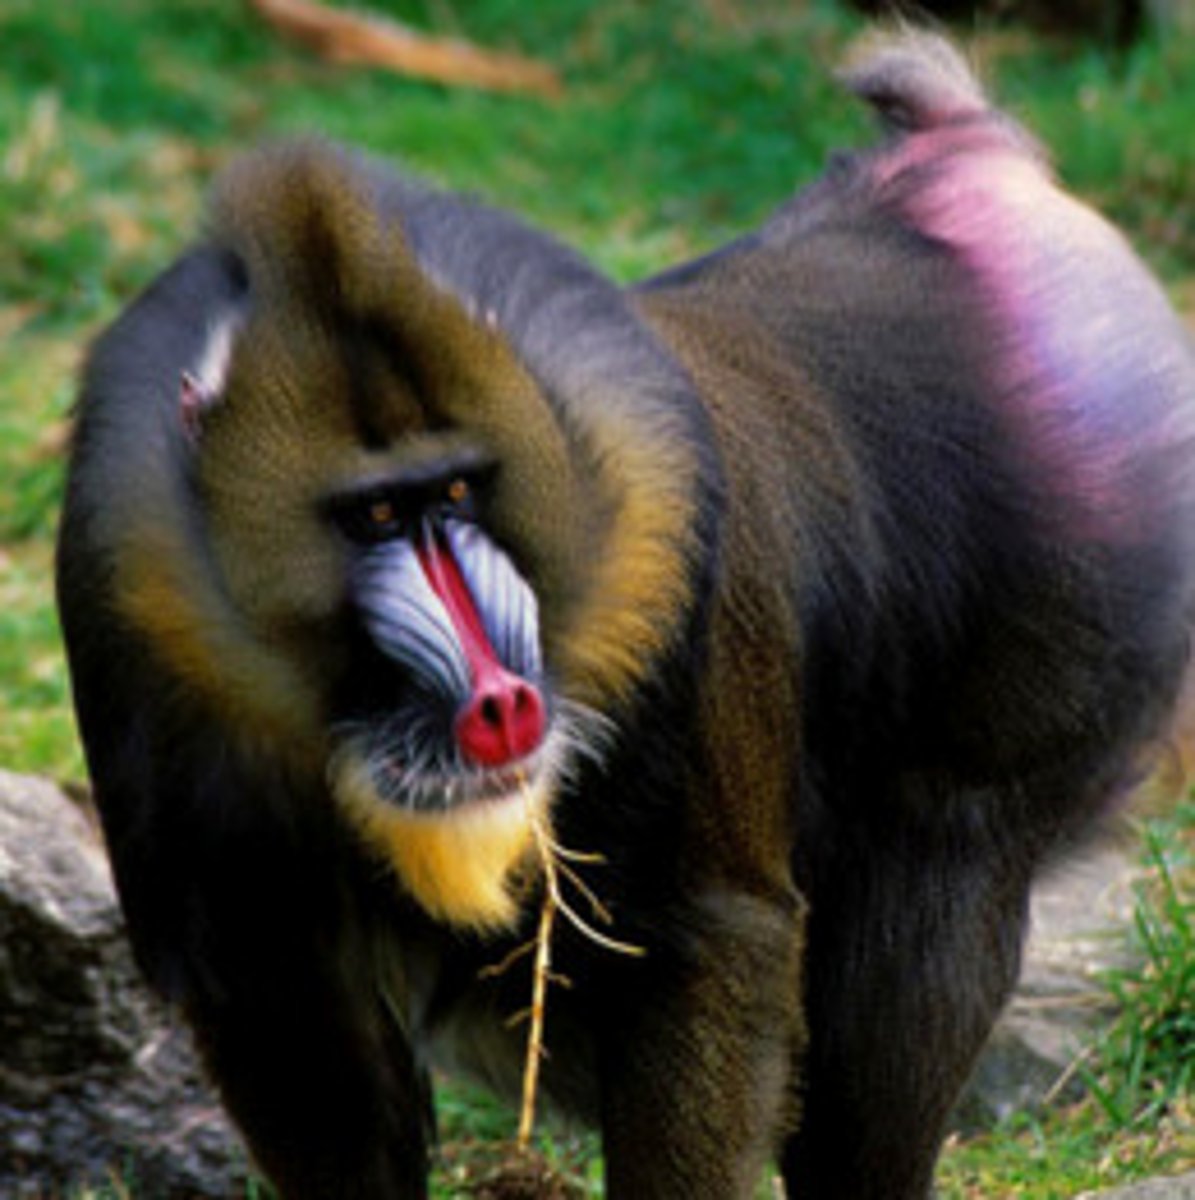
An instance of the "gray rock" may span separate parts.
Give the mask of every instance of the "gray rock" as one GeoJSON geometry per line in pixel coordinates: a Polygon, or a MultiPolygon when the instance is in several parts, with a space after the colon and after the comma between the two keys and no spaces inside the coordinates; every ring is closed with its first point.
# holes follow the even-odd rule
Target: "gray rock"
{"type": "Polygon", "coordinates": [[[245,1155],[200,1074],[187,1036],[144,991],[127,945],[106,858],[95,824],[84,810],[51,785],[0,770],[0,1195],[18,1197],[48,1195],[69,1185],[137,1180],[137,1196],[244,1196],[245,1155]]]}
{"type": "Polygon", "coordinates": [[[1084,1193],[1075,1200],[1195,1200],[1195,1171],[1171,1178],[1161,1178],[1137,1184],[1105,1191],[1084,1193]]]}

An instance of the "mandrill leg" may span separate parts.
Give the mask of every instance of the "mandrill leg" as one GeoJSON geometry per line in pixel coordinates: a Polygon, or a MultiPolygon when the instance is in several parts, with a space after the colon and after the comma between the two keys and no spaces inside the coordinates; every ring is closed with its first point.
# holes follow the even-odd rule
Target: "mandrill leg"
{"type": "Polygon", "coordinates": [[[724,894],[704,900],[703,911],[686,913],[685,962],[666,961],[668,952],[651,948],[636,970],[659,973],[650,980],[629,980],[606,1016],[600,1055],[602,1117],[608,1196],[613,1200],[750,1200],[794,1115],[791,1068],[803,1040],[799,995],[802,914],[795,904],[774,905],[749,897],[724,894]]]}
{"type": "Polygon", "coordinates": [[[921,1200],[931,1194],[934,1165],[954,1103],[1016,978],[1028,893],[1028,870],[1005,848],[968,843],[968,830],[959,829],[953,841],[939,830],[886,828],[881,835],[855,829],[838,843],[836,856],[821,867],[811,904],[808,1014],[811,1041],[803,1072],[803,1120],[781,1156],[788,1194],[796,1200],[921,1200]]]}
{"type": "Polygon", "coordinates": [[[331,866],[336,859],[335,837],[314,835],[311,844],[289,839],[283,826],[260,824],[269,797],[227,786],[226,796],[256,799],[256,806],[233,802],[216,825],[229,836],[207,840],[199,829],[188,838],[192,861],[175,869],[186,924],[176,929],[174,943],[187,946],[186,957],[158,962],[166,980],[173,960],[179,968],[172,991],[193,1027],[207,1066],[256,1161],[284,1200],[424,1200],[427,1194],[427,1145],[432,1123],[428,1082],[416,1064],[404,1030],[401,958],[381,950],[380,934],[364,901],[341,885],[331,866]]]}
{"type": "Polygon", "coordinates": [[[427,1156],[428,1090],[397,1035],[392,1035],[381,1013],[363,1014],[326,986],[327,981],[297,975],[264,981],[258,993],[221,998],[218,1014],[191,1011],[207,1062],[222,1086],[223,1101],[247,1138],[253,1157],[285,1200],[423,1200],[427,1194],[427,1156]]]}
{"type": "Polygon", "coordinates": [[[390,1044],[380,1021],[364,1023],[341,1001],[320,992],[319,981],[291,979],[286,988],[274,987],[252,998],[242,995],[225,1001],[216,1020],[193,1014],[207,1062],[222,1085],[223,1100],[245,1135],[255,1159],[285,1200],[420,1200],[427,1196],[427,1157],[425,1131],[428,1095],[425,1082],[418,1077],[406,1048],[390,1044]]]}

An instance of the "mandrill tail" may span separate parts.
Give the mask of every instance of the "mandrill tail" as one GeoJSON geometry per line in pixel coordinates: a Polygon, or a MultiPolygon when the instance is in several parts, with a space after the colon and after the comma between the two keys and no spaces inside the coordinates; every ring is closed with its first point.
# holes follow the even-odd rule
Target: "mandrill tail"
{"type": "Polygon", "coordinates": [[[873,106],[884,125],[890,130],[910,132],[985,116],[993,112],[983,89],[961,52],[947,40],[926,31],[909,29],[896,33],[880,31],[862,39],[838,76],[847,88],[873,106]]]}

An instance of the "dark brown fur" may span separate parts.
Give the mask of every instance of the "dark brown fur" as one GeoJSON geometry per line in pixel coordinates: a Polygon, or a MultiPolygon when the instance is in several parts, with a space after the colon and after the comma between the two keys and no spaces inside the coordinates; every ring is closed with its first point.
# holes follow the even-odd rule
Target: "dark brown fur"
{"type": "Polygon", "coordinates": [[[258,1160],[287,1197],[423,1197],[431,1121],[426,1068],[435,1058],[510,1093],[519,1081],[523,1036],[505,1023],[529,998],[526,964],[480,979],[535,926],[535,873],[514,871],[505,896],[443,917],[413,884],[377,797],[346,807],[334,781],[346,719],[384,739],[408,700],[363,639],[349,552],[325,525],[328,498],[375,476],[421,482],[491,462],[476,519],[536,592],[550,704],[576,716],[599,761],[578,754],[543,786],[558,840],[606,860],[580,869],[643,959],[614,954],[561,924],[556,961],[573,986],[550,994],[544,1088],[556,1107],[601,1128],[612,1197],[748,1197],[767,1161],[779,1158],[792,1196],[904,1199],[927,1195],[945,1119],[1014,980],[1032,874],[1123,791],[1166,721],[1184,664],[1191,599],[1193,359],[1163,297],[1114,232],[1057,191],[1030,140],[996,112],[942,44],[911,39],[872,49],[850,77],[893,130],[878,148],[841,161],[759,230],[707,258],[621,292],[556,244],[485,208],[408,183],[338,149],[300,143],[249,157],[221,184],[206,237],[133,305],[91,353],[62,534],[59,592],[83,735],[130,926],[145,971],[195,1025],[210,1068],[258,1160]]]}

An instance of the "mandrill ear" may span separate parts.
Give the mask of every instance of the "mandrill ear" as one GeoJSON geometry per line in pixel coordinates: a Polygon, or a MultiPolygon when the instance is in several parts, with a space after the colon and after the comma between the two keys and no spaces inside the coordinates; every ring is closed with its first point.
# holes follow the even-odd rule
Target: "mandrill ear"
{"type": "Polygon", "coordinates": [[[244,322],[244,308],[239,306],[226,309],[210,323],[203,345],[194,365],[181,371],[179,386],[179,415],[183,428],[190,437],[197,440],[200,435],[204,416],[218,404],[224,395],[235,341],[244,322]]]}

